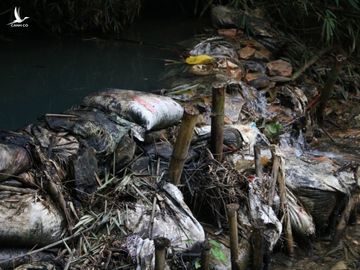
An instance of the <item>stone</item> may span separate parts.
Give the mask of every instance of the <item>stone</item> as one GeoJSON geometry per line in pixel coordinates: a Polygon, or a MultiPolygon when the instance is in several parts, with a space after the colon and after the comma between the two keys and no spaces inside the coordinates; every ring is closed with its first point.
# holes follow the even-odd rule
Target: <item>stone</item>
{"type": "Polygon", "coordinates": [[[238,33],[237,29],[233,28],[229,29],[219,29],[217,30],[218,34],[218,35],[230,38],[234,38],[236,37],[238,33]]]}
{"type": "Polygon", "coordinates": [[[344,261],[340,261],[336,263],[331,269],[332,270],[347,270],[348,268],[345,263],[344,261]]]}
{"type": "Polygon", "coordinates": [[[239,54],[240,58],[244,59],[248,59],[255,55],[256,50],[255,48],[248,46],[245,47],[239,50],[239,54]]]}
{"type": "Polygon", "coordinates": [[[272,61],[266,64],[268,71],[269,75],[274,76],[279,76],[290,77],[292,74],[292,65],[288,62],[280,59],[278,60],[272,61]]]}
{"type": "Polygon", "coordinates": [[[261,48],[255,51],[254,58],[268,61],[271,57],[271,52],[264,47],[261,47],[261,48]]]}
{"type": "Polygon", "coordinates": [[[245,77],[245,81],[251,86],[257,88],[255,89],[260,89],[268,87],[270,85],[270,81],[268,77],[265,74],[261,73],[247,73],[245,77]]]}

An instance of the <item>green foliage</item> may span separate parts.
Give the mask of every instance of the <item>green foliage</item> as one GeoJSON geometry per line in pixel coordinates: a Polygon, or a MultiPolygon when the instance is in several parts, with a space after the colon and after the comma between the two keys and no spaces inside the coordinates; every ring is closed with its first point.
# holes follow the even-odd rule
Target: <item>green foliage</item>
{"type": "Polygon", "coordinates": [[[276,122],[275,122],[268,124],[265,126],[264,133],[268,138],[275,138],[279,136],[282,132],[283,131],[283,127],[280,123],[276,122]]]}
{"type": "Polygon", "coordinates": [[[323,1],[315,0],[300,0],[296,1],[288,0],[279,1],[275,0],[233,0],[229,2],[242,9],[257,8],[261,8],[270,19],[275,23],[277,23],[277,27],[302,39],[312,40],[313,45],[319,46],[332,46],[341,48],[350,53],[357,51],[359,54],[360,30],[360,0],[327,0],[323,1]]]}
{"type": "Polygon", "coordinates": [[[218,261],[225,263],[227,262],[227,258],[225,254],[223,252],[221,248],[221,244],[218,242],[214,240],[209,240],[209,242],[211,245],[211,249],[210,251],[212,256],[218,261]]]}
{"type": "Polygon", "coordinates": [[[12,9],[14,4],[21,6],[22,10],[26,10],[31,16],[32,21],[40,28],[47,31],[58,33],[81,32],[103,32],[109,33],[113,32],[118,33],[127,24],[132,22],[140,12],[141,4],[141,0],[64,0],[60,1],[54,0],[34,0],[32,1],[20,0],[10,6],[4,6],[4,3],[0,5],[3,9],[8,8],[12,9]]]}

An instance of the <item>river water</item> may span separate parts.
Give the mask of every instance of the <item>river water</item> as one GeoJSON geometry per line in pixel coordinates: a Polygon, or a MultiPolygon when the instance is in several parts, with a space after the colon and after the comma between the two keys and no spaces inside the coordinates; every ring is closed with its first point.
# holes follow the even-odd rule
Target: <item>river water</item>
{"type": "Polygon", "coordinates": [[[145,91],[151,91],[161,88],[159,78],[164,70],[164,59],[179,60],[180,53],[183,49],[176,44],[181,41],[190,38],[203,31],[204,22],[180,18],[167,18],[166,21],[155,19],[140,21],[124,31],[118,39],[102,39],[94,37],[72,37],[58,39],[27,35],[12,37],[10,42],[0,41],[0,129],[9,129],[14,130],[36,121],[37,118],[45,113],[51,113],[60,112],[79,102],[86,94],[102,89],[112,87],[145,91]]]}

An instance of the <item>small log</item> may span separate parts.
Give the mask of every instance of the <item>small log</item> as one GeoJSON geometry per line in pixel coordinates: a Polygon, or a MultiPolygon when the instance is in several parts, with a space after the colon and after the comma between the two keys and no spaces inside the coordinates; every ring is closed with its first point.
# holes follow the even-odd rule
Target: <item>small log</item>
{"type": "Polygon", "coordinates": [[[223,150],[224,128],[224,114],[225,92],[225,84],[221,83],[214,83],[212,90],[212,105],[211,128],[211,149],[215,159],[221,162],[223,158],[223,150]]]}
{"type": "Polygon", "coordinates": [[[166,238],[162,237],[161,237],[154,239],[155,251],[155,270],[163,270],[165,269],[166,255],[166,248],[170,246],[170,240],[166,238]]]}
{"type": "Polygon", "coordinates": [[[210,268],[210,255],[211,245],[207,239],[203,244],[202,246],[201,263],[201,269],[204,270],[209,270],[210,268]]]}
{"type": "Polygon", "coordinates": [[[176,185],[180,184],[181,177],[184,165],[188,152],[192,138],[195,125],[199,114],[198,110],[192,107],[186,107],[184,113],[183,118],[174,147],[169,167],[169,177],[172,183],[176,185]]]}
{"type": "Polygon", "coordinates": [[[227,210],[228,220],[230,232],[229,236],[230,240],[231,261],[231,269],[233,270],[237,270],[238,260],[239,249],[238,246],[238,233],[237,212],[239,208],[239,204],[228,204],[227,206],[227,210]]]}

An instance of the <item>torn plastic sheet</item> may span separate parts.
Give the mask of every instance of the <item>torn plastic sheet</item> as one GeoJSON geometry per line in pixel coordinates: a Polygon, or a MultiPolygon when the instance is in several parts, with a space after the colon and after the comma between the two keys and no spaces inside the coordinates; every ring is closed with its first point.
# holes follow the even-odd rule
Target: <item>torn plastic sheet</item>
{"type": "Polygon", "coordinates": [[[237,52],[235,48],[232,44],[221,37],[212,37],[202,41],[196,45],[194,47],[189,53],[191,55],[209,55],[216,58],[223,58],[238,59],[238,57],[237,52]]]}
{"type": "Polygon", "coordinates": [[[286,155],[285,171],[286,175],[286,183],[288,187],[295,191],[300,188],[304,189],[305,188],[310,190],[317,190],[335,192],[339,192],[345,194],[350,194],[352,190],[356,185],[356,181],[353,172],[344,170],[339,170],[341,167],[328,158],[320,159],[310,155],[305,154],[299,158],[292,155],[286,155]]]}
{"type": "Polygon", "coordinates": [[[163,187],[163,192],[157,193],[156,197],[158,202],[155,209],[153,224],[151,218],[152,208],[152,204],[137,203],[132,207],[127,208],[125,220],[125,227],[133,233],[125,241],[124,246],[128,251],[134,262],[137,262],[137,269],[152,269],[154,262],[153,254],[154,252],[154,244],[152,239],[159,237],[164,237],[169,239],[171,243],[171,250],[175,252],[183,252],[194,247],[205,240],[205,234],[203,229],[199,222],[195,219],[190,210],[183,200],[183,195],[177,187],[167,182],[163,187]],[[153,228],[151,233],[150,225],[153,228]]]}
{"type": "Polygon", "coordinates": [[[155,130],[168,127],[176,123],[182,118],[183,112],[183,107],[172,99],[173,98],[137,91],[114,89],[108,89],[108,90],[90,95],[84,98],[83,102],[86,106],[98,108],[109,111],[114,112],[130,121],[138,124],[149,130],[155,130]]]}
{"type": "Polygon", "coordinates": [[[249,209],[251,218],[253,223],[264,228],[263,232],[265,239],[269,244],[269,250],[271,251],[279,239],[282,232],[282,225],[271,206],[270,206],[263,201],[264,196],[263,193],[263,182],[259,178],[255,178],[252,182],[249,183],[249,209]]]}
{"type": "Polygon", "coordinates": [[[302,235],[307,236],[316,234],[315,233],[315,225],[312,217],[301,204],[293,193],[287,188],[286,190],[287,208],[289,212],[290,219],[291,225],[294,230],[302,235]]]}

